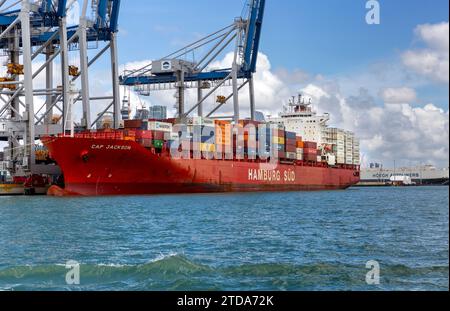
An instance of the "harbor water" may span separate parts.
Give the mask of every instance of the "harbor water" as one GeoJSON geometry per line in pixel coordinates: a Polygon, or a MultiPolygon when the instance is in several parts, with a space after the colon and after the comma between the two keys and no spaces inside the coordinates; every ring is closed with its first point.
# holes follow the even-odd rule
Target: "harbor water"
{"type": "Polygon", "coordinates": [[[449,187],[414,187],[409,188],[353,188],[346,191],[325,192],[273,193],[83,198],[16,197],[0,197],[0,290],[348,290],[449,290],[449,187]],[[80,284],[67,285],[66,278],[68,260],[80,263],[80,284]],[[370,261],[377,261],[380,267],[380,284],[368,285],[365,275],[371,270],[365,266],[370,261]]]}

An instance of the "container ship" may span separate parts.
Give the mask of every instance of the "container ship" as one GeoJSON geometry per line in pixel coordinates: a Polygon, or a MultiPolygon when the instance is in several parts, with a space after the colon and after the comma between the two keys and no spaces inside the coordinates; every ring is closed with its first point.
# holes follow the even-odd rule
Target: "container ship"
{"type": "Polygon", "coordinates": [[[376,163],[371,163],[369,167],[361,169],[361,181],[360,185],[367,186],[375,186],[391,184],[396,182],[400,182],[407,185],[449,185],[449,168],[437,168],[431,165],[424,165],[408,167],[386,168],[382,164],[376,163]]]}
{"type": "MultiPolygon", "coordinates": [[[[180,119],[150,120],[135,119],[123,121],[123,129],[115,130],[106,128],[53,137],[47,137],[42,140],[51,157],[63,172],[63,184],[51,187],[47,194],[57,196],[78,196],[133,195],[188,193],[252,192],[267,191],[301,191],[346,189],[360,182],[360,163],[354,160],[353,141],[350,141],[352,158],[340,157],[341,139],[345,146],[346,140],[336,135],[335,145],[328,142],[306,140],[301,135],[301,131],[287,130],[285,122],[289,122],[292,118],[305,121],[316,118],[309,106],[299,102],[289,105],[295,115],[281,115],[280,120],[256,121],[242,120],[238,123],[199,117],[180,119]]],[[[326,122],[322,122],[320,132],[328,132],[326,122]]]]}

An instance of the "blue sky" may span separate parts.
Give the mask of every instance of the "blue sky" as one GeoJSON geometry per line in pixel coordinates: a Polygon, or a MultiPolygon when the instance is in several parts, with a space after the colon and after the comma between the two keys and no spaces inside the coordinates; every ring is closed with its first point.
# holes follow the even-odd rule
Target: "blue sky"
{"type": "MultiPolygon", "coordinates": [[[[351,70],[383,57],[392,57],[397,51],[410,47],[412,43],[413,29],[420,24],[447,21],[449,5],[448,0],[432,0],[432,6],[429,1],[417,0],[381,0],[382,23],[378,26],[370,26],[365,23],[365,0],[267,0],[261,51],[268,55],[275,66],[292,67],[301,67],[308,71],[329,74],[351,70]]],[[[120,25],[123,32],[121,36],[121,61],[126,62],[147,58],[154,55],[161,56],[179,46],[182,41],[187,43],[196,38],[198,34],[206,34],[231,23],[233,18],[240,15],[244,0],[215,1],[205,0],[185,1],[181,0],[167,1],[163,0],[141,1],[123,0],[120,25]]]]}
{"type": "MultiPolygon", "coordinates": [[[[381,0],[381,25],[370,26],[365,23],[366,0],[268,0],[266,10],[261,47],[261,51],[269,56],[273,68],[300,69],[309,73],[333,76],[364,71],[366,67],[381,61],[396,60],[401,52],[413,47],[418,47],[422,44],[415,39],[413,32],[416,26],[421,24],[448,21],[449,4],[447,0],[420,1],[416,0],[381,0]]],[[[121,63],[129,62],[160,57],[200,37],[231,23],[233,18],[241,14],[244,0],[213,1],[207,0],[184,1],[180,0],[170,1],[161,0],[145,1],[124,0],[121,13],[120,56],[121,63]]],[[[441,107],[448,107],[448,86],[420,85],[419,90],[423,96],[422,101],[431,101],[441,107]]]]}

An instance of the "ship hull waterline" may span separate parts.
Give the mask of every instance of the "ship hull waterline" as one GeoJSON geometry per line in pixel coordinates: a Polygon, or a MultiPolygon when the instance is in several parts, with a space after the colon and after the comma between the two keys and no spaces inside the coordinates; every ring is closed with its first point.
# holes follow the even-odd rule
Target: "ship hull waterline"
{"type": "Polygon", "coordinates": [[[90,139],[61,137],[59,138],[48,138],[43,140],[51,155],[61,168],[64,174],[65,188],[61,189],[54,187],[49,191],[49,195],[64,196],[70,195],[79,196],[140,195],[190,193],[258,192],[307,191],[330,190],[343,190],[359,183],[359,169],[354,167],[345,169],[341,168],[322,167],[311,165],[271,164],[242,161],[218,160],[174,159],[166,155],[156,154],[133,141],[101,139],[90,139]]]}

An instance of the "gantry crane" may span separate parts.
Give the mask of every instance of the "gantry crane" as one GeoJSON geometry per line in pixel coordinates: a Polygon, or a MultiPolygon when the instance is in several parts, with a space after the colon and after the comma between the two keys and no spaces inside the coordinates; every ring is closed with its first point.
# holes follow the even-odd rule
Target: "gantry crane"
{"type": "Polygon", "coordinates": [[[232,94],[227,97],[223,96],[217,96],[217,106],[207,116],[211,116],[231,99],[233,99],[234,109],[234,121],[238,121],[240,117],[239,92],[245,85],[249,84],[251,118],[255,120],[255,103],[253,77],[256,69],[265,5],[265,0],[249,0],[247,4],[249,9],[248,16],[237,18],[232,24],[201,39],[179,50],[137,70],[124,72],[120,79],[120,83],[125,86],[133,86],[137,90],[147,95],[151,91],[171,89],[177,89],[177,104],[178,114],[180,118],[186,117],[196,110],[199,116],[203,116],[203,103],[221,87],[231,80],[233,88],[232,94]],[[208,67],[228,47],[235,43],[234,58],[232,68],[216,69],[212,70],[208,67]],[[198,91],[197,103],[186,112],[185,107],[185,89],[194,84],[198,91]],[[191,62],[184,59],[194,51],[198,56],[199,48],[214,45],[203,56],[200,60],[191,62]],[[210,89],[207,94],[203,97],[203,89],[210,89]],[[240,85],[239,80],[243,81],[240,85]]]}
{"type": "Polygon", "coordinates": [[[0,46],[1,56],[7,59],[8,66],[7,77],[0,77],[0,140],[9,142],[5,153],[12,175],[44,174],[55,172],[54,168],[36,165],[35,156],[35,142],[42,136],[66,133],[71,129],[72,117],[72,106],[81,100],[83,109],[83,116],[80,127],[89,130],[95,122],[91,121],[90,105],[93,100],[112,100],[105,112],[113,106],[115,126],[119,127],[120,103],[116,36],[118,31],[118,22],[120,6],[120,0],[80,0],[82,7],[78,26],[67,26],[67,17],[68,9],[76,0],[41,0],[37,1],[23,0],[0,0],[0,46]],[[112,96],[92,98],[89,91],[89,67],[94,64],[107,50],[111,50],[111,73],[113,89],[112,96]],[[104,42],[105,46],[92,58],[88,58],[88,42],[104,42]],[[34,86],[36,77],[45,71],[46,78],[45,89],[38,89],[34,86]],[[69,55],[75,51],[79,50],[80,68],[69,63],[69,55]],[[54,81],[54,63],[59,56],[61,66],[60,81],[54,81]],[[35,110],[39,98],[45,98],[45,104],[35,110]],[[53,115],[53,110],[59,110],[62,115],[58,118],[53,115]],[[92,12],[93,18],[87,18],[88,9],[92,12]],[[79,80],[78,91],[75,84],[79,80]],[[54,82],[61,84],[55,87],[54,82]]]}

